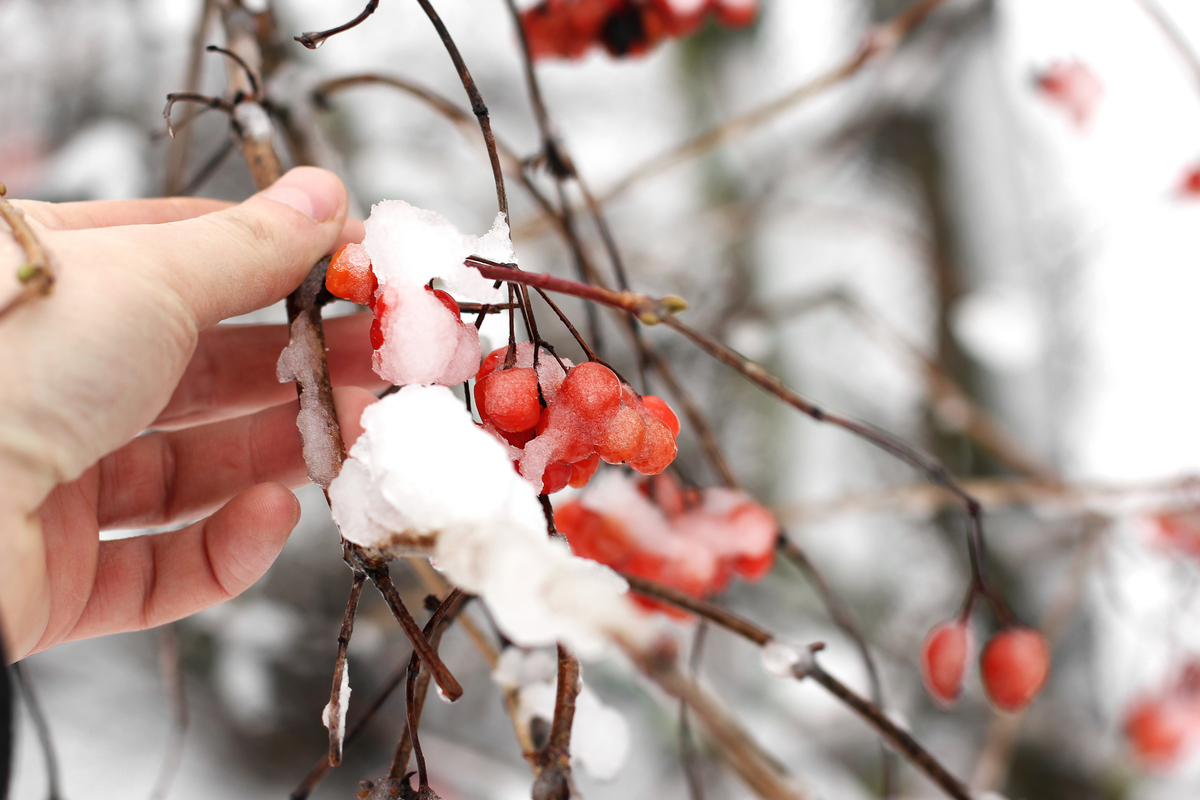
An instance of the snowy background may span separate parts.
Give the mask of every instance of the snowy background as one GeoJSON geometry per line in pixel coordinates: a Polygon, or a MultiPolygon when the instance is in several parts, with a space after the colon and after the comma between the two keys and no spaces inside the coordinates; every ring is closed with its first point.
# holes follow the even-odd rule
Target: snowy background
{"type": "MultiPolygon", "coordinates": [[[[1000,737],[975,676],[955,711],[939,712],[920,690],[915,655],[927,628],[954,613],[967,577],[959,519],[938,509],[909,468],[781,406],[664,330],[650,332],[708,414],[746,487],[774,509],[856,613],[881,663],[889,710],[957,774],[1022,798],[1194,798],[1200,790],[1200,759],[1153,771],[1131,758],[1119,724],[1131,698],[1162,685],[1200,645],[1196,563],[1152,545],[1149,512],[1180,497],[1146,490],[1200,473],[1200,419],[1195,355],[1200,199],[1180,192],[1184,172],[1200,163],[1200,78],[1137,0],[950,0],[893,56],[709,153],[634,184],[606,207],[638,290],[688,297],[687,320],[775,370],[806,395],[934,451],[959,476],[998,481],[987,521],[1000,584],[1025,622],[1044,624],[1055,640],[1055,672],[998,773],[985,763],[1000,737]],[[935,399],[908,344],[935,360],[1008,430],[1021,449],[1079,491],[1023,505],[1005,502],[1013,472],[962,434],[962,403],[935,399]],[[1104,87],[1092,120],[1081,127],[1034,78],[1056,64],[1084,63],[1104,87]],[[868,331],[835,304],[809,302],[833,292],[852,299],[873,321],[868,331]]],[[[181,89],[201,3],[182,0],[0,0],[0,176],[13,196],[62,201],[160,195],[169,148],[160,114],[166,93],[181,89]]],[[[285,797],[325,749],[319,713],[326,700],[348,575],[320,492],[302,492],[305,516],[276,567],[245,596],[178,625],[191,717],[173,799],[285,797]]],[[[549,110],[584,179],[602,196],[644,162],[713,125],[772,100],[847,59],[868,27],[905,4],[880,0],[763,0],[759,23],[738,32],[713,28],[627,61],[603,55],[538,65],[549,110]]],[[[66,799],[150,797],[168,750],[174,715],[159,665],[162,635],[153,631],[61,646],[26,661],[55,737],[66,799]]],[[[348,181],[360,214],[385,197],[436,210],[466,232],[484,234],[496,213],[492,181],[481,141],[410,97],[380,86],[345,90],[316,119],[327,146],[320,157],[348,181]]],[[[703,660],[706,679],[814,797],[878,797],[878,753],[872,733],[817,687],[771,679],[750,646],[713,631],[703,660]]],[[[435,786],[447,798],[527,798],[531,779],[486,667],[459,630],[450,631],[442,652],[468,692],[454,706],[430,702],[421,731],[435,786]]],[[[444,49],[415,3],[386,0],[367,23],[311,52],[289,42],[289,64],[271,89],[286,104],[324,78],[365,71],[403,76],[467,106],[444,49]]],[[[614,783],[580,782],[587,798],[685,798],[673,707],[616,657],[585,666],[587,684],[631,723],[631,757],[614,783]]],[[[523,156],[538,149],[512,26],[501,0],[445,0],[437,4],[488,102],[497,136],[523,156]]],[[[794,569],[782,562],[762,584],[736,586],[721,600],[793,641],[826,640],[825,666],[863,690],[863,666],[794,569]]],[[[409,651],[380,601],[365,601],[350,656],[357,700],[369,696],[409,651]]],[[[352,797],[359,779],[381,775],[402,726],[402,704],[394,700],[314,797],[352,797]]],[[[510,178],[515,247],[524,268],[572,275],[569,254],[510,178]]],[[[355,0],[280,0],[275,11],[285,37],[342,23],[362,8],[355,0]]],[[[45,797],[46,773],[26,715],[22,720],[14,798],[45,797]]],[[[237,200],[254,190],[236,153],[197,192],[237,200]]],[[[227,123],[214,113],[196,120],[190,175],[227,141],[227,123]]],[[[703,768],[710,799],[749,796],[709,753],[703,768]]],[[[1186,37],[1200,45],[1200,4],[1158,0],[1186,37]]],[[[695,441],[684,436],[680,459],[694,478],[710,481],[695,441]]],[[[903,767],[901,796],[937,797],[924,778],[903,767]]],[[[603,329],[616,366],[632,365],[617,325],[603,329]]],[[[225,65],[208,55],[204,89],[221,93],[225,65]]],[[[414,581],[405,598],[417,607],[423,592],[414,581]]]]}

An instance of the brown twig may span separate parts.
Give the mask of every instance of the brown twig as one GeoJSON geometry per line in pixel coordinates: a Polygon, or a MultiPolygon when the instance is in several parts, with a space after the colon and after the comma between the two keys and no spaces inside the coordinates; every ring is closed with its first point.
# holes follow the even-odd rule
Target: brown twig
{"type": "Polygon", "coordinates": [[[695,714],[717,745],[716,751],[754,792],[766,800],[805,800],[807,796],[791,782],[785,770],[755,742],[753,738],[721,704],[697,682],[686,675],[676,666],[674,652],[645,652],[626,646],[626,652],[642,671],[668,694],[686,704],[695,714]]]}
{"type": "MultiPolygon", "coordinates": [[[[175,104],[182,102],[199,104],[207,109],[218,110],[230,117],[234,124],[236,131],[239,127],[237,121],[233,104],[223,99],[197,93],[187,92],[176,92],[167,94],[167,102],[162,115],[166,121],[168,134],[174,139],[176,130],[172,123],[171,118],[172,109],[175,104]]],[[[189,124],[196,115],[192,115],[184,122],[189,124]]]]}
{"type": "MultiPolygon", "coordinates": [[[[958,800],[972,800],[967,787],[950,773],[909,734],[897,726],[872,702],[859,696],[816,664],[814,660],[808,659],[797,664],[792,673],[798,680],[809,676],[862,717],[870,725],[893,747],[925,774],[949,796],[958,800]]],[[[675,589],[634,576],[621,574],[629,583],[632,590],[652,598],[675,605],[714,623],[761,647],[774,643],[778,640],[772,633],[745,619],[708,602],[694,598],[675,589]]]]}
{"type": "Polygon", "coordinates": [[[46,296],[51,292],[55,281],[55,276],[48,253],[26,220],[22,211],[6,199],[7,188],[0,182],[0,217],[9,227],[14,239],[24,252],[26,261],[17,268],[17,277],[22,285],[21,291],[0,308],[0,319],[31,298],[38,296],[46,296]]]}
{"type": "MultiPolygon", "coordinates": [[[[203,73],[204,47],[215,6],[215,0],[204,0],[193,33],[189,54],[186,77],[184,82],[185,92],[195,94],[199,92],[203,73]]],[[[192,129],[190,125],[180,129],[170,145],[164,183],[164,195],[171,196],[185,194],[183,177],[186,172],[192,137],[192,129]]]]}
{"type": "Polygon", "coordinates": [[[470,101],[472,112],[478,120],[492,168],[499,210],[508,221],[509,212],[502,170],[494,136],[492,132],[488,110],[468,69],[447,29],[429,0],[417,0],[436,30],[452,61],[470,101]]]}
{"type": "Polygon", "coordinates": [[[686,309],[687,303],[678,296],[670,295],[657,299],[646,295],[628,291],[615,291],[588,284],[584,284],[543,273],[525,272],[513,266],[498,263],[474,255],[468,257],[465,263],[477,269],[485,277],[570,295],[611,307],[635,315],[647,325],[668,319],[673,314],[686,309]]]}
{"type": "MultiPolygon", "coordinates": [[[[418,768],[418,779],[421,790],[429,786],[425,763],[418,736],[419,724],[428,690],[430,674],[429,669],[421,669],[421,663],[415,650],[406,667],[406,726],[396,750],[387,778],[394,781],[404,781],[410,756],[415,755],[418,768]]],[[[423,633],[435,651],[439,646],[442,635],[464,605],[472,597],[455,588],[440,602],[423,629],[423,633]]]]}
{"type": "Polygon", "coordinates": [[[389,607],[411,642],[416,654],[429,670],[445,696],[452,701],[462,696],[462,688],[427,640],[405,605],[390,576],[390,572],[386,563],[378,563],[366,569],[367,574],[382,594],[389,607]]]}
{"type": "Polygon", "coordinates": [[[572,795],[572,776],[570,762],[570,744],[576,699],[581,689],[579,660],[560,643],[557,648],[558,663],[556,699],[553,721],[547,742],[531,760],[537,772],[532,791],[532,800],[568,800],[572,795]]]}
{"type": "Polygon", "coordinates": [[[328,38],[356,27],[374,13],[378,6],[379,0],[369,0],[363,11],[353,20],[331,29],[319,32],[305,32],[298,36],[293,39],[312,51],[323,45],[328,38]]]}
{"type": "Polygon", "coordinates": [[[342,684],[346,680],[347,658],[347,651],[352,635],[358,605],[367,576],[363,572],[354,570],[351,590],[347,603],[337,642],[338,646],[328,710],[329,745],[328,758],[330,766],[338,766],[341,762],[343,747],[344,719],[348,709],[342,707],[342,684]]]}
{"type": "Polygon", "coordinates": [[[1166,12],[1156,0],[1135,0],[1150,17],[1191,72],[1197,89],[1200,89],[1200,56],[1179,27],[1166,12]]]}
{"type": "Polygon", "coordinates": [[[981,505],[937,459],[869,425],[829,411],[786,386],[780,379],[761,366],[721,343],[685,324],[672,315],[661,316],[662,323],[677,331],[711,356],[734,369],[754,384],[815,420],[842,428],[917,469],[932,483],[945,489],[957,498],[968,518],[967,541],[972,577],[967,597],[983,596],[1002,625],[1010,624],[1016,618],[1004,598],[991,588],[986,572],[981,505]]]}

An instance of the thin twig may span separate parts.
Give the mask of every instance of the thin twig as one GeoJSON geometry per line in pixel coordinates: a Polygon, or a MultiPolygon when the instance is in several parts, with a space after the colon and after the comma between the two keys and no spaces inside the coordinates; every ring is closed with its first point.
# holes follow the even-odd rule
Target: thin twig
{"type": "Polygon", "coordinates": [[[777,377],[761,366],[721,343],[681,322],[672,315],[663,315],[661,322],[677,331],[711,356],[734,369],[751,382],[815,420],[842,428],[917,469],[932,483],[945,489],[958,499],[968,517],[967,540],[972,576],[968,597],[981,596],[986,599],[1001,625],[1011,624],[1016,618],[1004,598],[991,588],[986,572],[981,505],[937,459],[874,427],[828,411],[789,388],[777,377]]]}
{"type": "MultiPolygon", "coordinates": [[[[197,20],[190,47],[186,77],[184,83],[184,91],[195,94],[199,92],[203,73],[204,44],[207,38],[215,4],[215,0],[204,0],[197,20]]],[[[173,196],[183,193],[184,184],[183,179],[186,171],[192,136],[191,126],[181,127],[170,146],[164,184],[164,195],[173,196]]]]}
{"type": "Polygon", "coordinates": [[[385,562],[367,570],[367,574],[379,590],[413,646],[415,653],[430,671],[445,696],[452,701],[462,696],[462,688],[427,640],[400,597],[399,592],[392,581],[388,567],[385,562]]]}
{"type": "MultiPolygon", "coordinates": [[[[972,800],[965,785],[955,777],[905,731],[896,726],[874,703],[858,695],[822,669],[812,659],[795,667],[794,676],[799,679],[811,677],[859,715],[870,725],[895,749],[955,800],[972,800]]],[[[697,599],[675,589],[634,576],[622,574],[633,591],[682,608],[714,623],[761,647],[778,641],[772,633],[741,617],[706,601],[697,599]]]]}
{"type": "Polygon", "coordinates": [[[178,623],[172,623],[161,627],[159,636],[160,668],[173,711],[173,724],[162,766],[153,788],[149,796],[150,800],[166,800],[179,769],[183,756],[189,722],[189,711],[186,692],[184,665],[181,656],[178,623]]]}
{"type": "Polygon", "coordinates": [[[648,325],[667,319],[673,314],[686,309],[687,305],[683,299],[675,295],[653,298],[647,295],[628,291],[619,292],[589,284],[584,284],[543,273],[525,272],[514,266],[503,264],[473,255],[467,258],[465,263],[477,269],[485,277],[570,295],[618,309],[636,315],[648,325]]]}
{"type": "Polygon", "coordinates": [[[197,172],[176,194],[184,196],[190,196],[200,189],[216,172],[234,150],[236,146],[236,141],[230,138],[205,162],[197,172]]]}
{"type": "MultiPolygon", "coordinates": [[[[412,699],[406,699],[408,712],[412,717],[412,725],[405,728],[395,754],[388,776],[391,780],[402,780],[406,773],[409,758],[414,750],[419,751],[419,742],[415,734],[418,727],[429,685],[431,673],[426,669],[421,669],[413,687],[412,699]]],[[[474,597],[454,588],[439,604],[424,627],[423,632],[433,649],[439,649],[442,636],[448,627],[458,616],[461,609],[474,597]]],[[[410,684],[420,665],[414,652],[405,669],[405,677],[410,684]]]]}
{"type": "Polygon", "coordinates": [[[55,276],[49,255],[26,220],[22,211],[6,199],[7,189],[4,184],[0,183],[0,218],[8,225],[15,240],[25,253],[25,262],[17,268],[17,277],[22,285],[21,291],[0,308],[0,319],[31,298],[50,294],[55,281],[55,276]]]}
{"type": "Polygon", "coordinates": [[[32,722],[37,740],[42,751],[47,777],[47,800],[62,800],[60,764],[48,722],[23,662],[15,662],[11,666],[15,680],[32,722]]]}
{"type": "Polygon", "coordinates": [[[367,575],[356,569],[353,573],[352,584],[337,642],[338,645],[331,691],[327,714],[329,725],[329,743],[328,758],[330,766],[338,766],[341,762],[343,747],[344,720],[347,709],[342,707],[343,698],[342,685],[346,679],[347,659],[347,651],[352,635],[358,605],[367,575]]]}
{"type": "MultiPolygon", "coordinates": [[[[237,122],[233,105],[224,99],[191,92],[177,92],[167,94],[167,102],[162,115],[166,121],[168,134],[174,139],[177,130],[172,126],[171,113],[174,105],[181,102],[193,103],[201,105],[208,109],[218,110],[228,115],[237,128],[237,122]]],[[[190,122],[195,115],[185,121],[190,122]]]]}
{"type": "Polygon", "coordinates": [[[1156,0],[1137,0],[1137,2],[1151,18],[1186,65],[1192,74],[1197,89],[1200,89],[1200,56],[1179,27],[1166,12],[1156,0]]]}
{"type": "MultiPolygon", "coordinates": [[[[706,794],[700,770],[701,766],[697,745],[693,737],[688,706],[685,701],[680,700],[679,718],[680,759],[691,800],[706,800],[706,794]]],[[[709,626],[707,622],[702,620],[697,626],[692,640],[691,651],[688,661],[689,675],[694,682],[699,676],[699,668],[709,626]]]]}
{"type": "Polygon", "coordinates": [[[429,0],[417,0],[436,30],[452,61],[470,101],[472,112],[478,120],[492,168],[499,210],[508,222],[509,212],[502,170],[494,136],[492,132],[488,110],[468,69],[447,29],[429,0]]]}
{"type": "Polygon", "coordinates": [[[374,13],[380,0],[369,0],[363,11],[355,18],[349,22],[331,29],[319,32],[305,32],[298,36],[293,39],[312,51],[323,44],[328,38],[356,27],[374,13]]]}
{"type": "Polygon", "coordinates": [[[570,745],[577,698],[581,687],[579,660],[560,643],[557,647],[557,683],[555,709],[550,733],[546,743],[532,760],[537,772],[532,791],[532,800],[568,800],[572,795],[572,776],[570,762],[570,745]]]}
{"type": "Polygon", "coordinates": [[[234,52],[216,45],[208,45],[204,51],[211,53],[219,53],[231,59],[243,69],[250,86],[249,99],[259,102],[263,100],[261,93],[261,81],[255,71],[241,56],[234,52]]]}

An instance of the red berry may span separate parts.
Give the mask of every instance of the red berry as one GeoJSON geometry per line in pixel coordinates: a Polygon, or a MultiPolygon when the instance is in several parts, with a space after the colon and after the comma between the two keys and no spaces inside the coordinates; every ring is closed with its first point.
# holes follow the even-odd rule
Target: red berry
{"type": "Polygon", "coordinates": [[[450,294],[442,290],[435,289],[425,286],[426,291],[431,292],[456,318],[460,318],[460,310],[457,303],[450,294]]]}
{"type": "Polygon", "coordinates": [[[589,457],[572,465],[572,470],[569,485],[573,488],[583,488],[588,483],[599,467],[600,462],[600,458],[598,454],[594,454],[589,457]]]}
{"type": "Polygon", "coordinates": [[[390,305],[385,299],[385,294],[381,292],[373,299],[374,301],[371,305],[375,318],[370,329],[370,338],[373,349],[379,350],[384,342],[384,328],[387,316],[392,310],[390,305]]]}
{"type": "Polygon", "coordinates": [[[922,644],[920,658],[920,669],[922,680],[927,691],[941,706],[948,707],[960,696],[970,648],[970,633],[968,625],[964,620],[953,620],[940,623],[931,630],[922,644]]]}
{"type": "Polygon", "coordinates": [[[476,376],[477,381],[481,380],[485,377],[490,374],[498,367],[504,359],[508,348],[505,346],[495,350],[484,359],[476,376]]]}
{"type": "Polygon", "coordinates": [[[1180,758],[1190,740],[1195,739],[1197,732],[1197,720],[1189,718],[1187,711],[1169,699],[1141,699],[1132,705],[1125,717],[1123,728],[1133,750],[1140,760],[1152,767],[1162,768],[1169,766],[1180,758]]]}
{"type": "Polygon", "coordinates": [[[551,403],[542,413],[535,429],[537,437],[549,434],[557,440],[554,444],[554,452],[559,459],[569,464],[573,464],[590,456],[596,450],[580,430],[577,415],[561,403],[551,403]]]}
{"type": "Polygon", "coordinates": [[[980,659],[981,675],[985,691],[994,705],[1003,711],[1016,711],[1025,707],[1039,691],[1049,675],[1050,665],[1049,647],[1043,635],[1034,629],[1025,627],[1014,627],[1002,631],[993,636],[984,647],[980,659]]]}
{"type": "Polygon", "coordinates": [[[596,451],[606,463],[620,463],[636,457],[642,452],[647,429],[643,418],[633,409],[626,405],[620,405],[596,435],[594,443],[596,451]]]}
{"type": "Polygon", "coordinates": [[[677,450],[675,439],[665,423],[656,417],[647,416],[642,418],[646,425],[646,432],[642,449],[636,458],[628,461],[628,466],[642,474],[659,474],[674,460],[677,450]]]}
{"type": "Polygon", "coordinates": [[[558,391],[558,397],[566,404],[589,420],[599,421],[617,408],[621,401],[621,383],[612,370],[597,362],[586,362],[571,368],[558,391]]]}
{"type": "Polygon", "coordinates": [[[656,396],[646,395],[641,398],[643,405],[648,413],[656,417],[666,424],[673,436],[678,436],[680,432],[680,424],[676,415],[664,400],[656,396]]]}
{"type": "Polygon", "coordinates": [[[513,368],[505,370],[497,370],[477,381],[474,393],[481,418],[491,422],[500,431],[515,433],[532,428],[538,423],[542,410],[538,397],[538,382],[536,372],[531,368],[513,368]]]}
{"type": "Polygon", "coordinates": [[[364,248],[359,244],[347,244],[340,248],[333,257],[326,274],[326,288],[335,296],[363,305],[370,304],[378,287],[377,279],[371,269],[371,262],[364,248]]]}
{"type": "Polygon", "coordinates": [[[573,470],[572,465],[564,462],[553,462],[546,467],[542,477],[542,494],[552,494],[565,488],[569,483],[573,470]]]}

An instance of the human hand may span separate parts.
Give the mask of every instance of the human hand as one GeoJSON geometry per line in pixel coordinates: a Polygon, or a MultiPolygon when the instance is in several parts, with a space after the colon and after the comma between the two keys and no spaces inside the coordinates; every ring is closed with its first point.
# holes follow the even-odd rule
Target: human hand
{"type": "MultiPolygon", "coordinates": [[[[295,389],[275,378],[275,362],[288,337],[286,326],[216,326],[216,322],[272,304],[297,286],[320,257],[342,242],[362,240],[361,222],[346,222],[347,196],[338,178],[321,170],[300,167],[241,205],[191,198],[53,204],[15,201],[53,258],[58,280],[52,295],[25,302],[0,321],[0,575],[0,620],[11,660],[64,641],[163,624],[228,599],[254,583],[273,561],[299,518],[299,503],[286,487],[307,483],[296,424],[295,389]],[[100,542],[99,530],[167,524],[206,517],[175,532],[100,542]]],[[[347,445],[357,437],[359,416],[381,381],[370,370],[369,313],[327,322],[327,340],[339,418],[347,445]]],[[[20,250],[1,232],[0,265],[20,264],[20,250]]]]}

